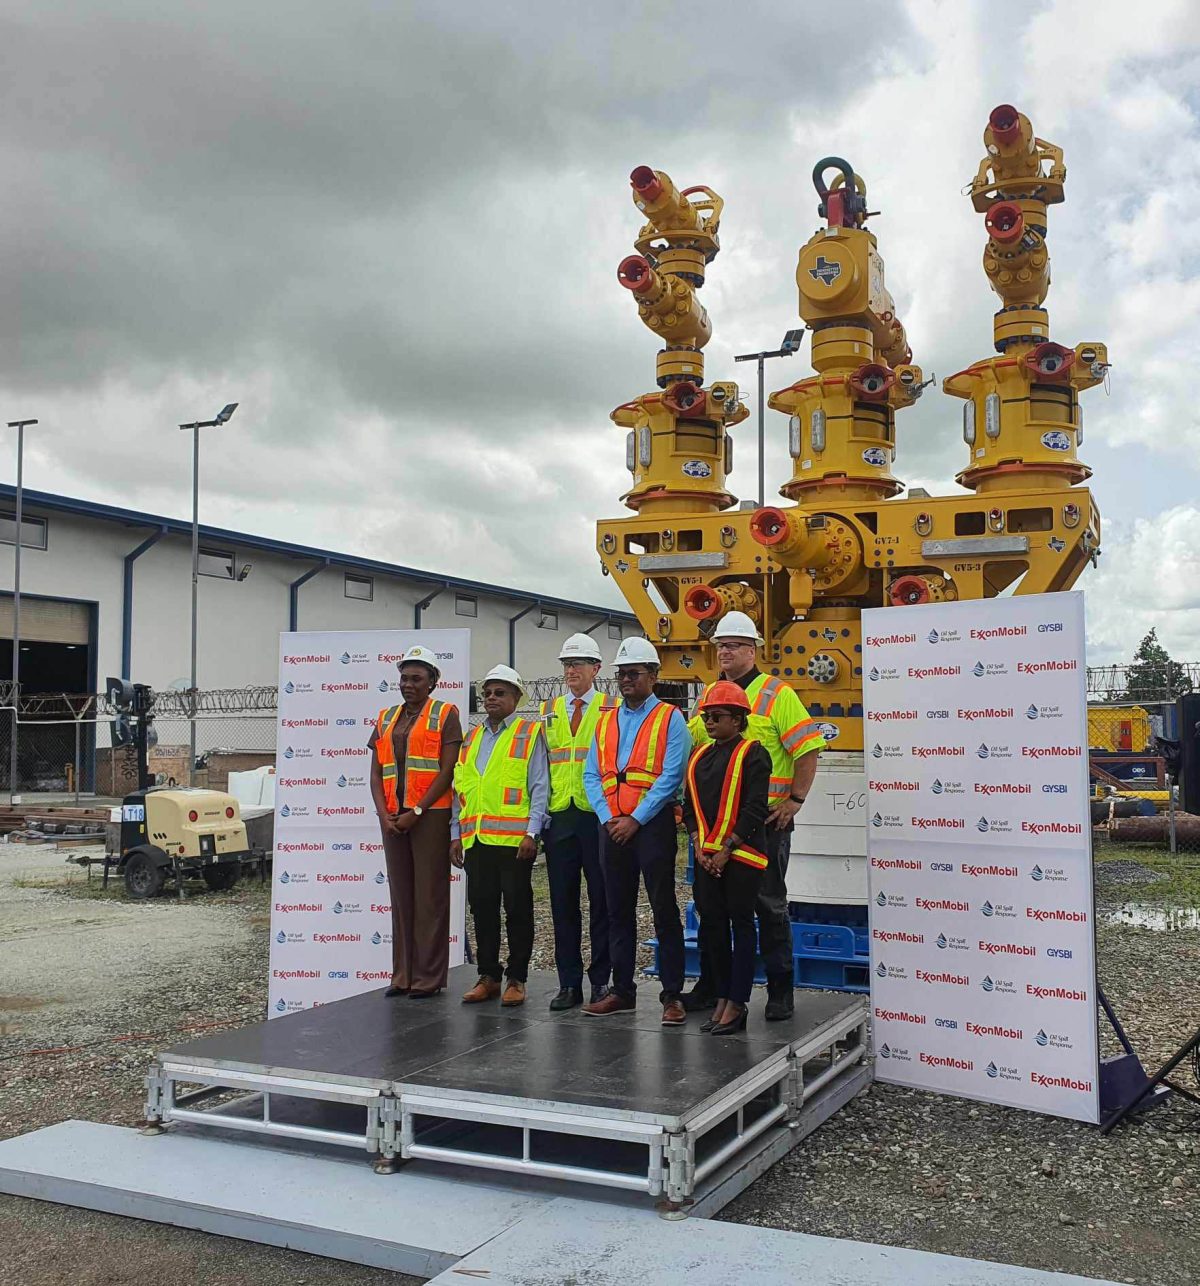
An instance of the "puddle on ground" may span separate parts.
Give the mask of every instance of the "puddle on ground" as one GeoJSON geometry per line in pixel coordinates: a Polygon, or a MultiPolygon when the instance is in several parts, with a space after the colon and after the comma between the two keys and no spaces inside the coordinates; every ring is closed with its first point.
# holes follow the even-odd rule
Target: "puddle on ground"
{"type": "Polygon", "coordinates": [[[1170,931],[1200,929],[1200,908],[1165,907],[1134,903],[1129,903],[1102,913],[1103,922],[1112,924],[1125,924],[1160,931],[1170,931]]]}

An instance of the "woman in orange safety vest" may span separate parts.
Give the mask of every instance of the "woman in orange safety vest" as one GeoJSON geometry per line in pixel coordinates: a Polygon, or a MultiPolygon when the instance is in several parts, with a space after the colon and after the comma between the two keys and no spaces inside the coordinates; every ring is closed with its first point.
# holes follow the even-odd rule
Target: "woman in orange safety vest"
{"type": "Polygon", "coordinates": [[[683,822],[692,840],[695,856],[694,900],[703,925],[703,939],[717,1000],[711,1017],[700,1029],[719,1036],[745,1029],[756,955],[755,906],[763,870],[767,866],[765,823],[769,810],[770,756],[760,744],[744,737],[751,706],[745,692],[736,682],[718,681],[705,692],[698,712],[712,741],[693,750],[685,776],[683,822]]]}
{"type": "Polygon", "coordinates": [[[384,995],[419,999],[434,995],[446,985],[449,959],[451,777],[463,736],[458,708],[431,696],[440,676],[434,652],[419,645],[408,649],[399,663],[401,703],[380,711],[369,744],[372,750],[371,791],[380,824],[388,876],[392,923],[392,977],[384,995]]]}

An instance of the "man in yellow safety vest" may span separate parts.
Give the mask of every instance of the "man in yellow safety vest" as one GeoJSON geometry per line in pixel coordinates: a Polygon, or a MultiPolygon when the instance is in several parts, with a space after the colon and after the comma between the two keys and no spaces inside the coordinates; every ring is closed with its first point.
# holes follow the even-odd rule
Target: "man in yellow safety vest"
{"type": "MultiPolygon", "coordinates": [[[[721,677],[742,686],[752,706],[746,736],[761,743],[771,757],[770,810],[767,821],[767,867],[763,875],[756,904],[760,951],[767,977],[767,1020],[789,1019],[793,1011],[793,950],[786,881],[794,821],[812,784],[824,739],[793,688],[781,679],[764,674],[757,666],[757,648],[763,642],[752,619],[744,612],[730,611],[719,620],[713,634],[721,677]]],[[[701,977],[682,1001],[688,1010],[711,1008],[715,998],[704,969],[705,951],[701,942],[701,977]]],[[[688,725],[696,745],[710,740],[698,715],[688,725]]]]}
{"type": "Polygon", "coordinates": [[[485,676],[482,693],[486,722],[472,729],[461,747],[453,778],[450,858],[455,866],[466,868],[468,901],[474,922],[479,981],[463,997],[464,1003],[481,1003],[501,995],[501,979],[508,973],[501,1004],[510,1007],[524,1003],[534,932],[531,876],[549,793],[549,772],[542,728],[538,721],[516,717],[516,707],[525,689],[520,675],[508,665],[497,665],[485,676]],[[500,920],[503,905],[508,937],[507,971],[502,970],[500,920]]]}
{"type": "Polygon", "coordinates": [[[567,638],[559,654],[568,692],[542,704],[541,712],[550,766],[549,814],[544,839],[555,945],[555,961],[560,988],[548,1007],[556,1012],[583,1004],[581,878],[587,881],[590,959],[587,971],[593,1003],[604,997],[611,972],[607,905],[599,852],[599,821],[587,798],[583,780],[584,765],[601,713],[619,703],[615,698],[599,693],[594,684],[602,662],[599,646],[590,635],[580,633],[567,638]]]}

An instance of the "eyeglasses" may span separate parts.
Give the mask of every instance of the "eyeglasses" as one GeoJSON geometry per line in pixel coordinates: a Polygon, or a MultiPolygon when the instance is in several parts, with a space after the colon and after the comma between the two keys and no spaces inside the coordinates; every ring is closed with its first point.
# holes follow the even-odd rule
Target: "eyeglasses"
{"type": "Polygon", "coordinates": [[[749,641],[720,640],[716,642],[716,651],[738,650],[744,648],[749,648],[754,649],[756,645],[749,641]]]}
{"type": "Polygon", "coordinates": [[[621,667],[617,669],[617,675],[618,679],[627,678],[636,681],[651,672],[647,669],[638,667],[621,667]]]}
{"type": "Polygon", "coordinates": [[[589,659],[569,659],[562,662],[564,670],[579,670],[587,667],[598,666],[600,663],[589,659]]]}

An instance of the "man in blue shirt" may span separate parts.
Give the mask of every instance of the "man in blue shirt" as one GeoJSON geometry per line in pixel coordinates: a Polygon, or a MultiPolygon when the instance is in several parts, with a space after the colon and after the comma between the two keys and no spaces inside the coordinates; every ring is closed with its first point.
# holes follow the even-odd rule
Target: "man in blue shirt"
{"type": "Polygon", "coordinates": [[[660,667],[655,647],[641,637],[623,641],[615,662],[623,705],[603,715],[584,767],[584,785],[588,800],[601,822],[600,851],[608,905],[613,984],[610,993],[582,1009],[591,1016],[604,1016],[635,1008],[636,907],[640,880],[645,883],[658,939],[663,1025],[683,1025],[687,1016],[680,999],[684,970],[683,930],[675,891],[677,832],[674,810],[693,742],[681,711],[659,701],[652,692],[660,667]]]}

